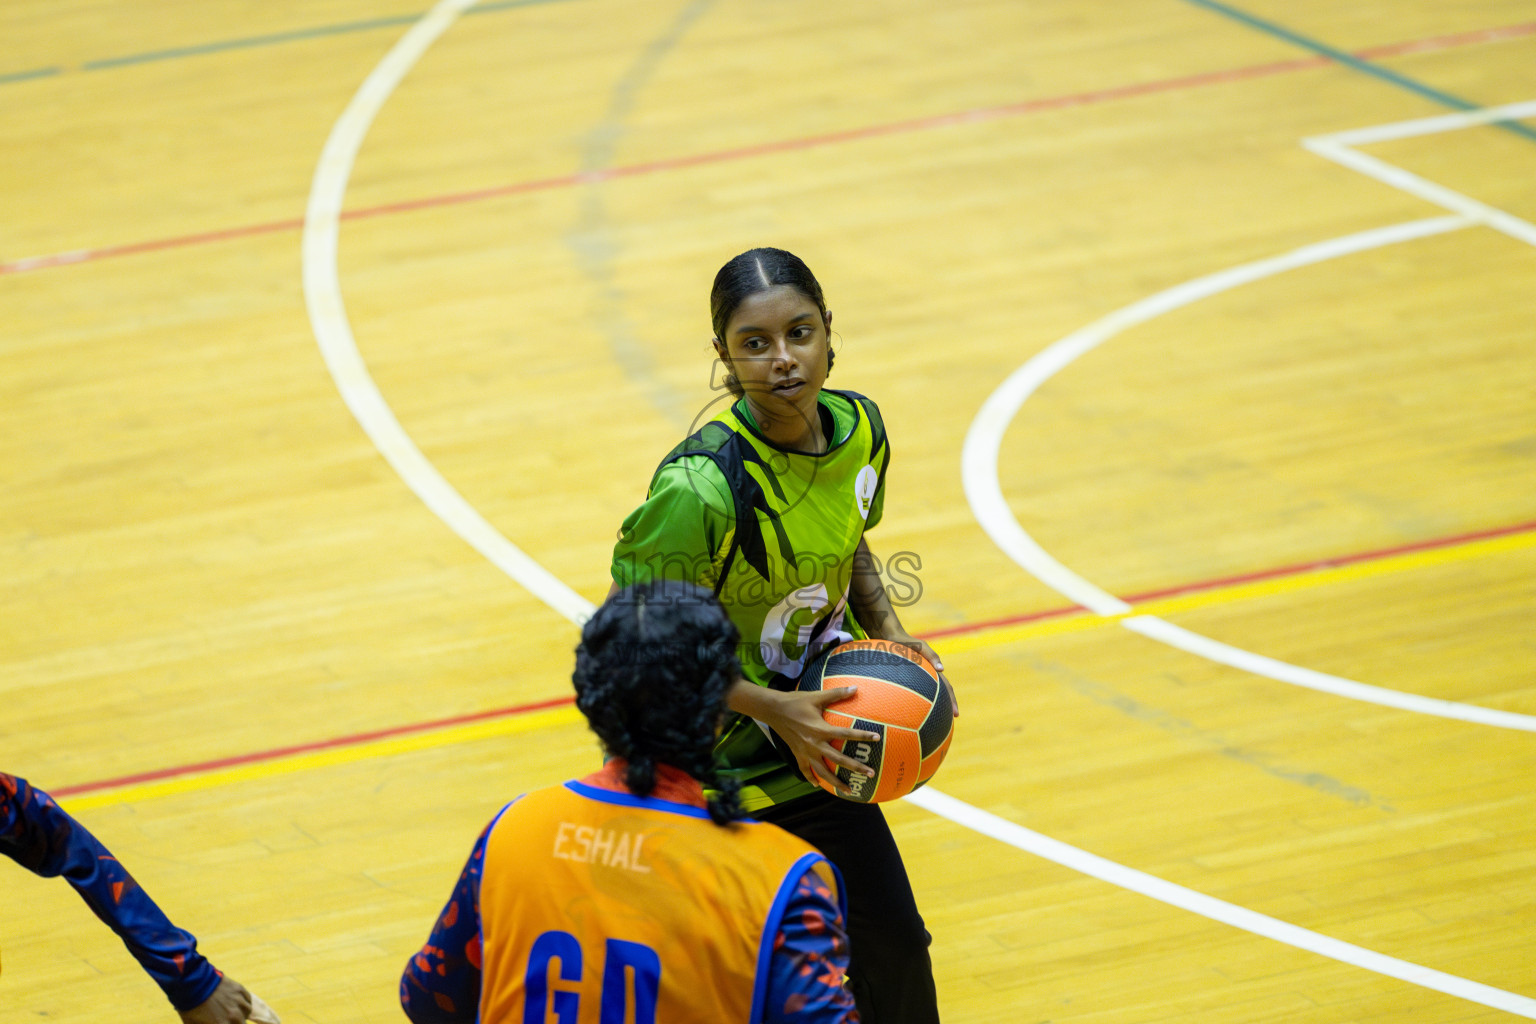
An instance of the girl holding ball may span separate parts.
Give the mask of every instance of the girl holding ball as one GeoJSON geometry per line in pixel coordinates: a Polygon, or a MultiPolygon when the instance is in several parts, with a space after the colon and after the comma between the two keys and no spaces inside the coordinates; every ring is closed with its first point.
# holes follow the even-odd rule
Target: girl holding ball
{"type": "Polygon", "coordinates": [[[835,361],[830,344],[831,316],[816,278],[799,258],[780,249],[758,248],[734,257],[717,273],[711,295],[713,341],[733,401],[661,460],[643,503],[624,520],[612,562],[613,591],[665,577],[713,590],[742,634],[742,677],[728,693],[729,716],[715,749],[723,772],[739,780],[742,808],[753,817],[775,823],[820,849],[843,874],[849,903],[850,984],[864,1024],[931,1024],[939,1019],[926,931],[899,851],[879,806],[839,798],[806,780],[814,775],[846,795],[825,761],[868,775],[870,770],[831,745],[833,740],[878,740],[878,735],[828,724],[821,709],[851,694],[847,688],[798,693],[794,683],[809,661],[832,644],[864,637],[895,641],[923,654],[942,674],[942,663],[929,644],[908,634],[894,612],[863,534],[880,522],[890,450],[879,408],[863,395],[823,387],[835,361]],[[778,736],[789,757],[776,751],[769,732],[778,736]]]}

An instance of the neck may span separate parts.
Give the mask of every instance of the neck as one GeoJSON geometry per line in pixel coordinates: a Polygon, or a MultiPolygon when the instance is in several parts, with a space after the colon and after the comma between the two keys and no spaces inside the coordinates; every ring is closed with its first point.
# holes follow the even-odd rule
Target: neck
{"type": "Polygon", "coordinates": [[[788,417],[778,416],[759,405],[749,393],[746,399],[752,418],[760,433],[770,441],[781,447],[820,454],[827,449],[827,441],[822,428],[819,399],[811,404],[811,413],[808,417],[792,414],[788,417]]]}
{"type": "MultiPolygon", "coordinates": [[[[692,804],[701,807],[706,805],[705,796],[700,782],[682,769],[666,763],[659,763],[656,772],[656,787],[650,796],[675,802],[692,804]]],[[[585,783],[616,792],[626,793],[630,792],[625,781],[627,761],[617,757],[606,760],[602,769],[582,779],[585,783]]]]}

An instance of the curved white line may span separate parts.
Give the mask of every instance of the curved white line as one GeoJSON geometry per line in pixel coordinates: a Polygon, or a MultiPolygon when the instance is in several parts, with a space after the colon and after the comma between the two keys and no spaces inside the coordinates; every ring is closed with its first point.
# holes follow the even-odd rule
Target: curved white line
{"type": "Polygon", "coordinates": [[[1003,497],[997,472],[1001,441],[1022,404],[1046,381],[1086,353],[1125,330],[1219,292],[1281,272],[1366,249],[1469,227],[1474,221],[1464,217],[1440,217],[1369,231],[1309,246],[1275,257],[1234,267],[1165,290],[1116,311],[1048,346],[1005,379],[982,405],[968,431],[962,451],[963,487],[974,514],[993,541],[1024,569],[1076,603],[1102,616],[1130,613],[1131,606],[1080,577],[1043,550],[1020,525],[1003,497]]]}
{"type": "MultiPolygon", "coordinates": [[[[314,182],[304,234],[304,283],[311,320],[327,364],[350,410],[396,471],[439,517],[507,574],[562,615],[579,623],[591,613],[592,606],[499,534],[454,491],[411,442],[372,381],[357,350],[341,299],[336,263],[338,218],[350,168],[368,127],[384,101],[425,50],[473,0],[444,0],[402,39],[367,80],[328,138],[314,182]]],[[[1191,912],[1336,960],[1536,1020],[1536,1000],[1384,956],[1252,912],[1150,876],[1025,829],[929,788],[907,798],[949,820],[1096,878],[1191,912]]]]}
{"type": "Polygon", "coordinates": [[[1120,620],[1124,628],[1206,659],[1251,673],[1294,685],[1360,701],[1388,706],[1411,712],[1520,731],[1536,732],[1536,717],[1373,686],[1294,665],[1228,645],[1151,615],[1136,615],[1120,620]]]}
{"type": "MultiPolygon", "coordinates": [[[[1040,386],[1079,357],[1126,330],[1168,312],[1235,287],[1291,270],[1350,254],[1461,229],[1478,223],[1480,218],[1459,215],[1433,218],[1375,229],[1319,243],[1189,281],[1126,306],[1052,344],[1017,369],[986,400],[969,428],[962,454],[963,486],[975,517],[992,540],[1021,567],[1079,605],[1103,616],[1127,616],[1132,606],[1086,580],[1051,556],[1022,528],[1002,494],[997,468],[1002,438],[1022,405],[1040,386]]],[[[1120,621],[1124,628],[1201,657],[1290,684],[1401,710],[1510,729],[1536,732],[1536,717],[1378,687],[1286,663],[1224,644],[1150,615],[1134,615],[1120,621]]]]}
{"type": "Polygon", "coordinates": [[[1257,935],[1423,987],[1531,1019],[1536,1019],[1536,1000],[1389,956],[1322,935],[1101,858],[929,789],[920,789],[905,799],[966,827],[1057,864],[1257,935]]]}
{"type": "Polygon", "coordinates": [[[426,50],[476,0],[441,0],[398,41],[358,90],[328,137],[312,182],[302,237],[303,283],[309,315],[321,352],[345,402],[370,439],[406,484],[460,537],[546,604],[578,624],[590,615],[594,606],[509,541],[454,489],[408,437],[379,391],[357,349],[340,290],[337,257],[340,216],[348,180],[357,153],[373,121],[385,101],[426,50]]]}

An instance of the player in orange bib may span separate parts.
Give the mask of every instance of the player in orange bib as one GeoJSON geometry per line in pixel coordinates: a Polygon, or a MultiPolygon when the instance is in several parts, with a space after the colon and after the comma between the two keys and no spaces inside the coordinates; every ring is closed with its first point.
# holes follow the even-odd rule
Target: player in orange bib
{"type": "Polygon", "coordinates": [[[848,954],[837,870],[814,848],[771,824],[740,820],[735,781],[717,776],[712,749],[725,714],[727,692],[739,677],[737,629],[710,592],[690,584],[656,581],[611,596],[584,627],[573,676],[578,703],[609,757],[601,772],[524,795],[505,806],[481,835],[427,944],[408,962],[401,984],[401,1005],[415,1024],[449,1022],[595,1024],[654,1023],[849,1024],[859,1018],[843,983],[848,954]]]}

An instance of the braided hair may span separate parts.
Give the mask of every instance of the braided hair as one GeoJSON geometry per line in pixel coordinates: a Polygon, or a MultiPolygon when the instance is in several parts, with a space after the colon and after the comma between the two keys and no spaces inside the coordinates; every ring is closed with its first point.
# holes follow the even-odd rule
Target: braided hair
{"type": "Polygon", "coordinates": [[[658,581],[629,587],[608,599],[584,625],[573,674],[577,705],[609,755],[627,760],[625,785],[642,797],[654,791],[658,764],[671,764],[699,780],[710,792],[708,807],[711,818],[719,825],[741,817],[737,780],[719,773],[712,752],[726,709],[726,693],[741,675],[736,653],[739,631],[709,590],[678,581],[658,581]]]}

